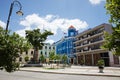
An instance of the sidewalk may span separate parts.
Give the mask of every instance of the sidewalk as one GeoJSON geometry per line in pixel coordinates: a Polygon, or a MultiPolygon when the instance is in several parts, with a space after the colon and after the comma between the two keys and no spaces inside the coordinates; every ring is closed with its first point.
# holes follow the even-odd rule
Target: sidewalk
{"type": "Polygon", "coordinates": [[[103,76],[116,77],[120,77],[120,67],[105,67],[104,72],[105,73],[99,73],[99,71],[97,67],[89,66],[71,66],[71,68],[59,69],[47,69],[40,67],[28,67],[20,68],[20,71],[37,72],[50,73],[58,74],[62,74],[77,75],[82,75],[97,76],[103,76]]]}

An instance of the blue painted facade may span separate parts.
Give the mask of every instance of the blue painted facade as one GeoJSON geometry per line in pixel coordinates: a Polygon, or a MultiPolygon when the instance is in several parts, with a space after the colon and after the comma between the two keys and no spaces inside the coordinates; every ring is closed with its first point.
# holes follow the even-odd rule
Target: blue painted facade
{"type": "Polygon", "coordinates": [[[70,26],[68,30],[68,36],[63,37],[62,39],[56,42],[56,54],[65,54],[69,57],[68,58],[74,57],[74,52],[75,54],[74,48],[74,44],[73,43],[75,40],[75,36],[78,34],[76,30],[73,26],[70,26]]]}

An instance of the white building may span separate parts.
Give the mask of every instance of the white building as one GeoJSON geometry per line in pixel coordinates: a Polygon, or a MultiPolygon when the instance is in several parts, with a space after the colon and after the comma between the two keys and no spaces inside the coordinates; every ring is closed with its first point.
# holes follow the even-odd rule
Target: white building
{"type": "Polygon", "coordinates": [[[54,44],[46,43],[45,43],[42,49],[43,50],[39,50],[40,55],[42,55],[46,57],[46,58],[50,56],[49,55],[51,51],[55,51],[55,45],[54,44]]]}

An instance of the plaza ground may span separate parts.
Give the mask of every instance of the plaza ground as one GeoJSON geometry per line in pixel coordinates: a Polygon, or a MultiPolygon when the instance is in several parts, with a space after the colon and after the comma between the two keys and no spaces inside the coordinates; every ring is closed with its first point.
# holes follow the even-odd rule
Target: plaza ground
{"type": "Polygon", "coordinates": [[[119,77],[120,79],[120,67],[105,67],[104,69],[104,73],[99,73],[99,70],[97,66],[96,67],[94,66],[76,66],[72,65],[74,66],[63,68],[65,69],[47,69],[40,67],[26,67],[20,68],[20,71],[35,72],[41,73],[45,73],[60,74],[64,74],[75,75],[79,75],[94,76],[100,76],[115,77],[119,77]]]}

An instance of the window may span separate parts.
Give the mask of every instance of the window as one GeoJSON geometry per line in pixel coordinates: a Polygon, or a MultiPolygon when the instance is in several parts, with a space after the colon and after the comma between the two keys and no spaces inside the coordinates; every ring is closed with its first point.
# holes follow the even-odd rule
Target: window
{"type": "Polygon", "coordinates": [[[33,55],[33,51],[31,51],[31,55],[33,55]]]}
{"type": "Polygon", "coordinates": [[[51,49],[51,47],[48,48],[51,49]]]}
{"type": "Polygon", "coordinates": [[[43,54],[41,50],[41,56],[43,54]]]}
{"type": "Polygon", "coordinates": [[[45,52],[45,55],[47,55],[47,52],[45,52]]]}
{"type": "Polygon", "coordinates": [[[70,36],[74,36],[74,32],[72,32],[71,31],[70,36]]]}
{"type": "Polygon", "coordinates": [[[47,46],[45,46],[45,49],[47,49],[47,46]]]}
{"type": "Polygon", "coordinates": [[[52,48],[55,49],[55,47],[52,48]]]}
{"type": "Polygon", "coordinates": [[[22,57],[20,57],[19,59],[20,63],[22,61],[22,57]]]}
{"type": "Polygon", "coordinates": [[[26,51],[26,55],[28,55],[28,51],[26,51]]]}

